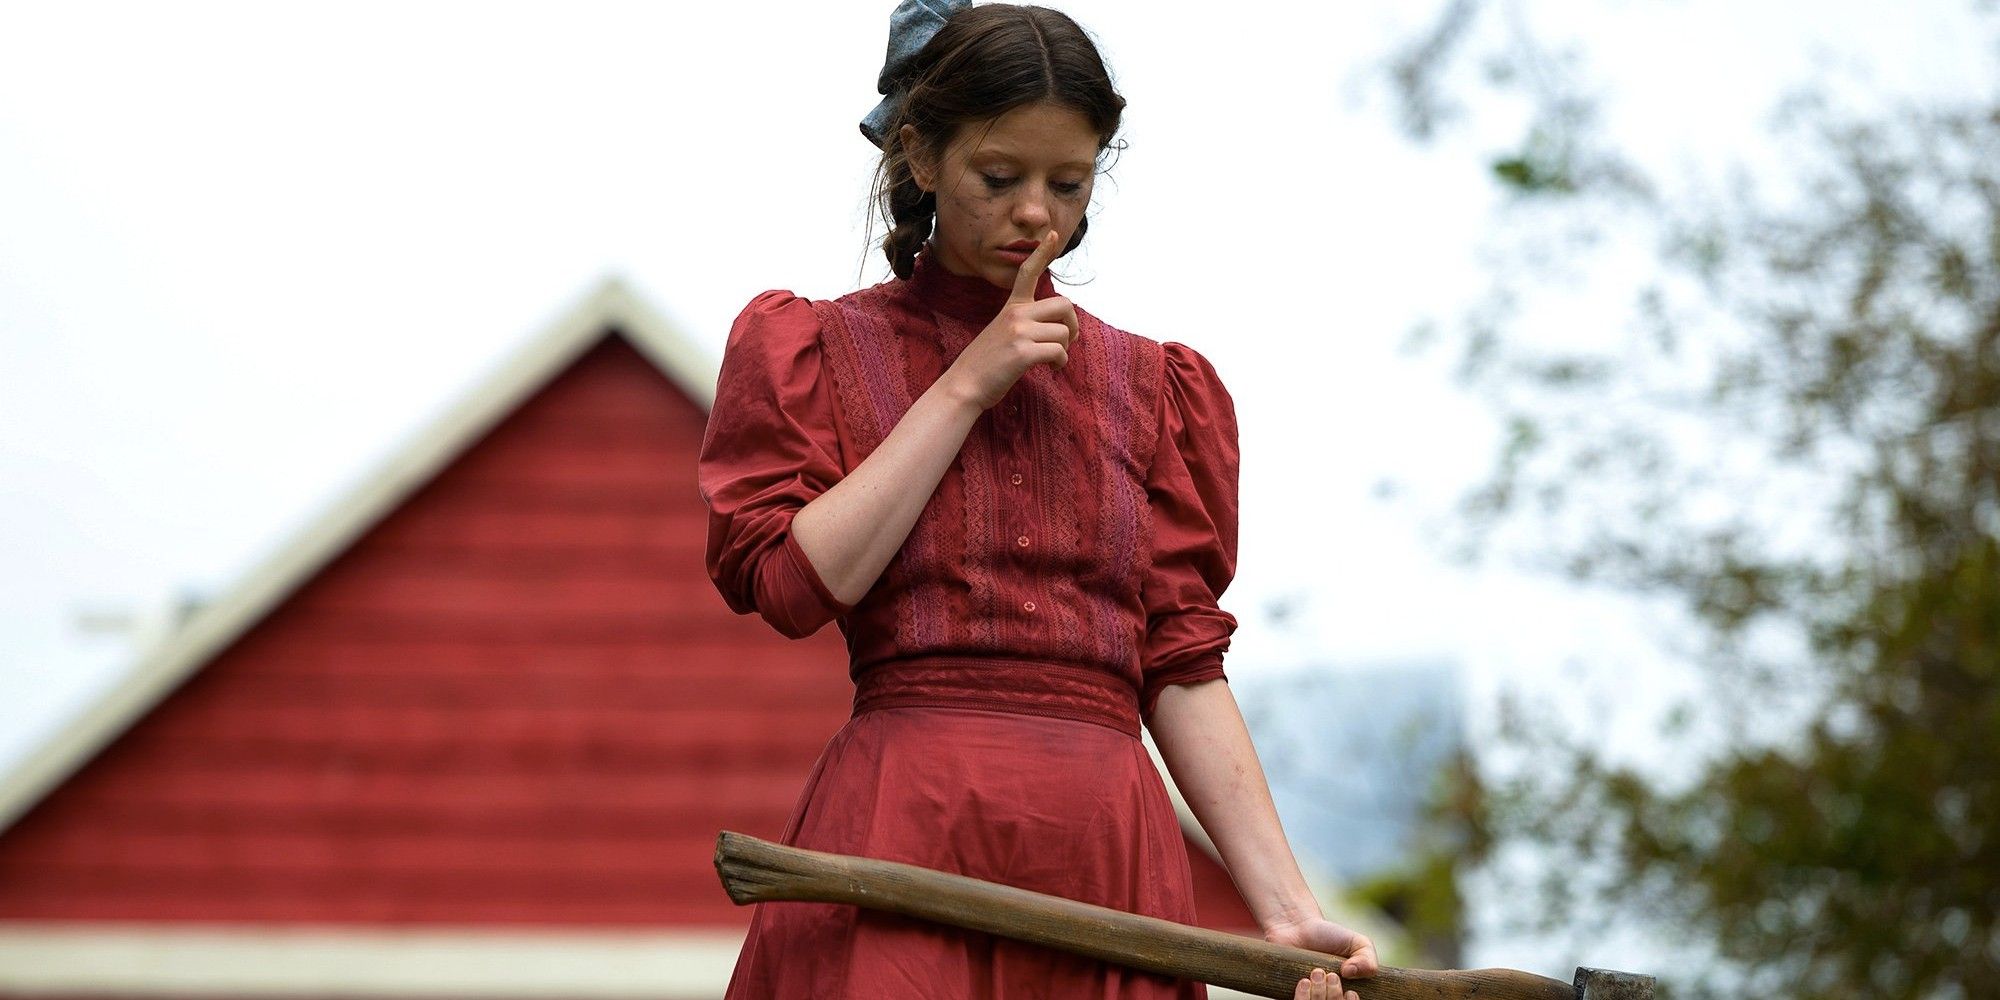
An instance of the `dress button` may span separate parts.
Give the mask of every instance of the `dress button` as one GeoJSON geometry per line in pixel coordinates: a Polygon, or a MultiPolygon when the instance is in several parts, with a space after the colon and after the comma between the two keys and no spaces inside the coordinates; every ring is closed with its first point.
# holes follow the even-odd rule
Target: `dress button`
{"type": "Polygon", "coordinates": [[[1022,474],[1014,473],[1010,478],[1011,483],[1018,485],[1022,483],[1023,479],[1022,474]]]}
{"type": "Polygon", "coordinates": [[[1033,613],[1036,609],[1036,604],[1032,601],[1026,601],[1023,605],[1024,612],[1025,611],[1033,613]]]}
{"type": "Polygon", "coordinates": [[[1016,541],[1018,546],[1025,547],[1030,544],[1029,536],[1023,535],[1018,537],[1016,541]]]}

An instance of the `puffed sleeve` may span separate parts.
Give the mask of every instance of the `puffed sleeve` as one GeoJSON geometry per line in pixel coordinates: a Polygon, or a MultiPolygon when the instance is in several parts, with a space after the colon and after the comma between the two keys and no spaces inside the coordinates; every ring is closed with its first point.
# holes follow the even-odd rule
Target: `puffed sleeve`
{"type": "Polygon", "coordinates": [[[1237,624],[1236,617],[1218,607],[1217,600],[1234,577],[1237,550],[1239,446],[1233,400],[1208,360],[1189,346],[1167,341],[1158,442],[1146,485],[1153,524],[1151,566],[1142,590],[1148,620],[1142,651],[1141,713],[1149,718],[1164,687],[1225,677],[1222,658],[1237,624]]]}
{"type": "Polygon", "coordinates": [[[789,530],[797,511],[842,478],[838,441],[832,423],[833,394],[822,373],[819,321],[808,300],[781,289],[758,294],[741,312],[730,329],[699,457],[698,484],[708,509],[706,569],[727,605],[737,614],[758,613],[781,634],[802,639],[853,608],[835,599],[789,530]]]}

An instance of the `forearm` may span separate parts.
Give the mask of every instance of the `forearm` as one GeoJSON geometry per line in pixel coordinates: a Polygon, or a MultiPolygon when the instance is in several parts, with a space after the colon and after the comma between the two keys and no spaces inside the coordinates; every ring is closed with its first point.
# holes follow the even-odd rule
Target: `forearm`
{"type": "Polygon", "coordinates": [[[1266,779],[1238,707],[1226,681],[1218,679],[1193,684],[1168,686],[1160,694],[1149,724],[1155,742],[1180,792],[1213,842],[1244,901],[1264,929],[1321,914],[1283,832],[1266,779]]]}
{"type": "Polygon", "coordinates": [[[800,509],[790,526],[796,541],[832,594],[846,605],[859,602],[900,548],[983,409],[950,378],[939,378],[910,408],[877,448],[841,480],[800,509]]]}

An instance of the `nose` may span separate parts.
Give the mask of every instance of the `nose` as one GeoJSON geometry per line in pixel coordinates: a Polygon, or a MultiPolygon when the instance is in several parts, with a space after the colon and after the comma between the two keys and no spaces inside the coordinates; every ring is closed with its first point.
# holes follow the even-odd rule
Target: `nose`
{"type": "Polygon", "coordinates": [[[1014,206],[1015,221],[1022,227],[1039,232],[1050,224],[1052,218],[1049,206],[1051,194],[1045,182],[1021,184],[1021,194],[1014,206]]]}

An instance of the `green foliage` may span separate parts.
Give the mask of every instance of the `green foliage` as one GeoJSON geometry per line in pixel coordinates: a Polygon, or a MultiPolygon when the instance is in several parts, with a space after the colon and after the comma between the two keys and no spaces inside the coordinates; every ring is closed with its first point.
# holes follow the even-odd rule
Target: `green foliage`
{"type": "MultiPolygon", "coordinates": [[[[1698,938],[1730,967],[1658,970],[1674,995],[1911,998],[1992,996],[2000,979],[2000,98],[1904,107],[1877,117],[1843,111],[1810,90],[1788,100],[1776,125],[1801,171],[1800,196],[1778,207],[1740,186],[1726,201],[1648,201],[1624,226],[1657,228],[1661,278],[1641,292],[1631,333],[1594,357],[1540,350],[1510,320],[1511,293],[1467,321],[1462,377],[1498,401],[1506,427],[1491,475],[1464,499],[1468,531],[1481,543],[1501,524],[1542,519],[1542,563],[1583,580],[1669,600],[1695,628],[1709,698],[1676,710],[1660,736],[1693,773],[1676,783],[1612,761],[1588,738],[1510,704],[1502,738],[1533,763],[1514,778],[1467,788],[1453,808],[1480,836],[1464,845],[1467,861],[1490,859],[1500,845],[1521,841],[1611,872],[1595,885],[1557,870],[1538,889],[1544,927],[1572,926],[1608,905],[1698,938]]],[[[1544,211],[1596,219],[1632,207],[1631,192],[1653,188],[1625,173],[1580,169],[1544,211]]],[[[1427,916],[1446,911],[1423,868],[1378,891],[1401,895],[1427,916]]],[[[1568,122],[1575,135],[1535,135],[1528,148],[1592,150],[1587,120],[1541,113],[1536,122],[1568,122]]],[[[1514,191],[1557,189],[1529,159],[1503,160],[1495,176],[1514,191]]],[[[1568,80],[1544,77],[1536,102],[1579,104],[1568,80]]],[[[1402,64],[1413,95],[1435,100],[1433,74],[1402,64]]],[[[1463,23],[1426,34],[1458,44],[1473,36],[1463,23]]],[[[1454,2],[1445,17],[1469,19],[1484,5],[1454,2]]],[[[1601,149],[1578,162],[1623,162],[1601,149]]]]}
{"type": "Polygon", "coordinates": [[[1349,896],[1372,905],[1399,922],[1428,960],[1448,968],[1461,965],[1460,950],[1467,930],[1465,909],[1459,886],[1468,859],[1477,857],[1488,848],[1484,818],[1485,800],[1471,756],[1461,748],[1445,763],[1426,800],[1423,817],[1404,863],[1350,887],[1349,896]]]}

